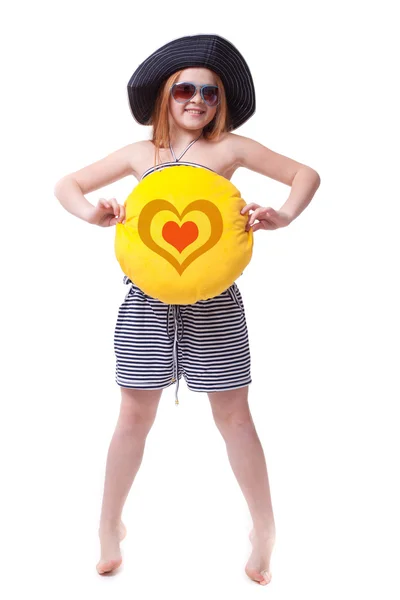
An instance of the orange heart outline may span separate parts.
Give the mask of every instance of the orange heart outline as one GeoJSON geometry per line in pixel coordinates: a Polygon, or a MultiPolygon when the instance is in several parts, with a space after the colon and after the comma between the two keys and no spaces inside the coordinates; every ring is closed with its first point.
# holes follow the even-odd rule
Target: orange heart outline
{"type": "Polygon", "coordinates": [[[155,199],[148,203],[142,210],[139,216],[138,223],[138,233],[143,243],[149,248],[164,258],[175,268],[180,276],[194,260],[216,245],[222,235],[223,229],[223,221],[221,213],[213,203],[207,200],[201,199],[191,202],[184,210],[181,215],[174,205],[165,200],[159,199],[155,199]],[[152,238],[150,233],[151,223],[155,215],[162,210],[168,210],[174,213],[181,221],[187,213],[194,210],[198,210],[206,214],[210,221],[211,225],[211,234],[209,239],[189,256],[181,264],[166,250],[157,244],[152,238]]]}

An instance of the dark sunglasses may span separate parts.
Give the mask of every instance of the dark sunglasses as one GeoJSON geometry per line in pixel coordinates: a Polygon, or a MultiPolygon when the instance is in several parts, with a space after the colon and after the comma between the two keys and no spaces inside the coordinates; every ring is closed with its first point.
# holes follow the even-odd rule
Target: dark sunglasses
{"type": "Polygon", "coordinates": [[[197,89],[200,89],[200,94],[204,102],[208,105],[213,107],[218,105],[220,101],[218,86],[206,84],[198,86],[191,82],[179,82],[173,84],[170,89],[170,93],[176,102],[183,103],[190,101],[196,94],[197,89]]]}

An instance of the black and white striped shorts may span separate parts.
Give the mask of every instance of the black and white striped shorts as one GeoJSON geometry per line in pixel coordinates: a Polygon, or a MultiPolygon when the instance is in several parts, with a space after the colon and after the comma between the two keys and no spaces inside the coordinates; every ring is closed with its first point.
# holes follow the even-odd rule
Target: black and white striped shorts
{"type": "Polygon", "coordinates": [[[119,309],[114,336],[114,347],[116,358],[116,383],[122,387],[141,389],[164,389],[176,382],[178,392],[179,381],[183,375],[189,390],[199,392],[209,392],[231,390],[251,384],[251,361],[247,326],[242,296],[236,283],[216,297],[186,305],[171,305],[147,295],[125,275],[123,279],[124,284],[132,284],[119,309]]]}

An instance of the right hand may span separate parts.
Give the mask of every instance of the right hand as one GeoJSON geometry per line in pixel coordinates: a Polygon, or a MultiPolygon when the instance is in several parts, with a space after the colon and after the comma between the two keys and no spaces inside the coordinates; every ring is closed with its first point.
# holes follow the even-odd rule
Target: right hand
{"type": "Polygon", "coordinates": [[[117,223],[121,223],[125,222],[125,207],[118,204],[115,198],[108,200],[100,198],[97,205],[93,209],[88,220],[89,223],[103,227],[107,227],[115,225],[117,223]]]}

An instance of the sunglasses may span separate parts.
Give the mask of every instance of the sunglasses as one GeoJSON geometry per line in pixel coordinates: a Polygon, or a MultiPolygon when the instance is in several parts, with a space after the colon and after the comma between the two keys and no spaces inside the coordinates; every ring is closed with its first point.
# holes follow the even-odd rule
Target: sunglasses
{"type": "Polygon", "coordinates": [[[185,103],[191,100],[196,95],[197,89],[200,89],[200,94],[204,102],[208,105],[213,107],[218,105],[220,101],[218,86],[206,84],[198,86],[191,82],[179,82],[173,84],[170,89],[170,92],[175,101],[181,103],[185,103]]]}

